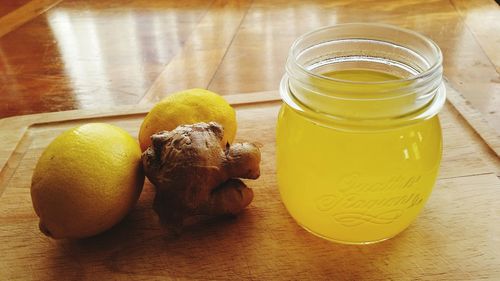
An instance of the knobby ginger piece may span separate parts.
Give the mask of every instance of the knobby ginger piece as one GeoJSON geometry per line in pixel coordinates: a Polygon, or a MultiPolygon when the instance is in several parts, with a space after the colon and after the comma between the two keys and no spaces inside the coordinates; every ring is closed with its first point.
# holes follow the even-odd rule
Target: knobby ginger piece
{"type": "Polygon", "coordinates": [[[211,215],[238,214],[253,200],[253,191],[237,178],[256,179],[260,176],[259,164],[261,158],[259,148],[251,143],[236,143],[232,145],[222,143],[223,135],[223,128],[214,122],[180,126],[173,130],[160,132],[152,136],[152,145],[141,155],[146,175],[156,188],[156,193],[153,206],[162,223],[177,228],[182,227],[184,220],[192,216],[201,215],[211,215]]]}

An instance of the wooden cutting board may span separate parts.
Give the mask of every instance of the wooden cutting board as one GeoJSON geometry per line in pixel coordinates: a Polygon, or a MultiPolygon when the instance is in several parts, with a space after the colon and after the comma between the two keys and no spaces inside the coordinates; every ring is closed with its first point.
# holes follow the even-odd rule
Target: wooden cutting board
{"type": "Polygon", "coordinates": [[[33,210],[29,191],[32,172],[39,156],[52,139],[65,129],[87,122],[107,122],[120,126],[136,136],[141,122],[151,105],[115,108],[111,111],[73,111],[16,117],[0,120],[0,280],[163,280],[168,279],[253,280],[413,280],[417,279],[428,280],[500,279],[500,181],[495,174],[498,168],[498,158],[450,105],[446,104],[440,116],[444,132],[444,153],[440,176],[430,200],[417,220],[405,231],[393,239],[375,245],[355,246],[335,244],[313,236],[298,226],[288,214],[281,202],[275,176],[275,122],[280,103],[276,91],[227,97],[237,111],[239,126],[237,140],[250,140],[260,144],[262,151],[262,175],[260,179],[246,182],[255,192],[254,201],[243,214],[233,219],[216,219],[187,228],[180,237],[169,236],[168,231],[159,225],[157,217],[151,208],[154,192],[150,183],[146,183],[138,204],[122,222],[112,229],[98,236],[78,241],[51,240],[38,231],[38,220],[33,210]]]}

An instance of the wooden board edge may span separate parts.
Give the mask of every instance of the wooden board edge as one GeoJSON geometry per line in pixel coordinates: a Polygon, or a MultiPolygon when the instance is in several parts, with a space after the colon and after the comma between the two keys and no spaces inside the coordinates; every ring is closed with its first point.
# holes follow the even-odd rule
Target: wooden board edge
{"type": "Polygon", "coordinates": [[[487,120],[483,117],[481,113],[474,108],[465,98],[465,97],[452,87],[450,83],[446,82],[447,98],[449,102],[460,114],[467,122],[472,129],[476,132],[487,145],[496,155],[498,157],[500,157],[500,135],[489,124],[487,120]]]}
{"type": "MultiPolygon", "coordinates": [[[[8,117],[0,119],[0,131],[7,131],[15,128],[24,127],[28,127],[41,124],[54,122],[69,121],[79,119],[110,117],[122,115],[130,115],[146,113],[155,105],[152,103],[147,103],[143,104],[124,105],[109,107],[102,107],[94,109],[85,109],[43,113],[8,117]]],[[[249,93],[236,94],[223,96],[231,105],[239,105],[257,103],[263,103],[281,100],[280,99],[277,89],[272,91],[268,91],[249,93]]]]}

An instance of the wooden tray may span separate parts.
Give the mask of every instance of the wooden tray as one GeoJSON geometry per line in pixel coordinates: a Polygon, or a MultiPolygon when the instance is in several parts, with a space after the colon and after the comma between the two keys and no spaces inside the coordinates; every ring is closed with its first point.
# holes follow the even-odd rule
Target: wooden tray
{"type": "Polygon", "coordinates": [[[137,205],[126,219],[112,229],[99,236],[78,241],[52,240],[42,235],[38,229],[38,220],[32,208],[29,190],[32,171],[40,154],[55,136],[65,129],[87,122],[108,122],[126,129],[133,135],[137,135],[139,126],[150,105],[118,108],[111,111],[74,111],[15,117],[0,120],[0,248],[0,280],[68,280],[79,279],[102,280],[125,280],[178,279],[335,280],[386,279],[403,280],[426,279],[455,280],[488,278],[500,280],[500,227],[498,223],[500,212],[500,181],[495,174],[499,160],[452,107],[447,103],[440,115],[444,132],[444,154],[440,177],[431,198],[420,216],[406,231],[394,238],[379,244],[363,246],[349,246],[332,243],[311,235],[296,224],[282,205],[276,183],[274,163],[275,121],[280,102],[275,91],[227,97],[237,111],[239,122],[238,139],[259,142],[262,147],[262,177],[256,181],[247,181],[255,192],[255,200],[239,218],[216,220],[190,227],[179,237],[173,238],[159,225],[157,217],[152,210],[153,187],[147,182],[137,205]]]}

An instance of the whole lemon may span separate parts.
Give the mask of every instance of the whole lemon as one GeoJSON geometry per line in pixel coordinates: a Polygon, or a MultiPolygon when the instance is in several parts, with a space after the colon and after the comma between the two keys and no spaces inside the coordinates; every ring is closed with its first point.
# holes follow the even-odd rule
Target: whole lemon
{"type": "Polygon", "coordinates": [[[209,122],[214,121],[222,125],[224,130],[223,143],[232,143],[235,137],[237,127],[235,111],[221,96],[213,92],[202,89],[196,88],[175,93],[165,98],[154,106],[144,119],[139,132],[139,143],[143,152],[151,145],[151,135],[164,130],[169,131],[174,129],[180,125],[192,124],[200,122],[209,122]]]}
{"type": "Polygon", "coordinates": [[[121,220],[130,210],[134,205],[139,197],[144,181],[144,176],[141,163],[141,152],[137,141],[121,128],[109,124],[99,123],[90,123],[66,131],[53,140],[42,154],[37,163],[32,179],[31,192],[32,202],[36,213],[40,219],[40,230],[50,237],[57,238],[81,238],[95,235],[110,228],[121,220]]]}

